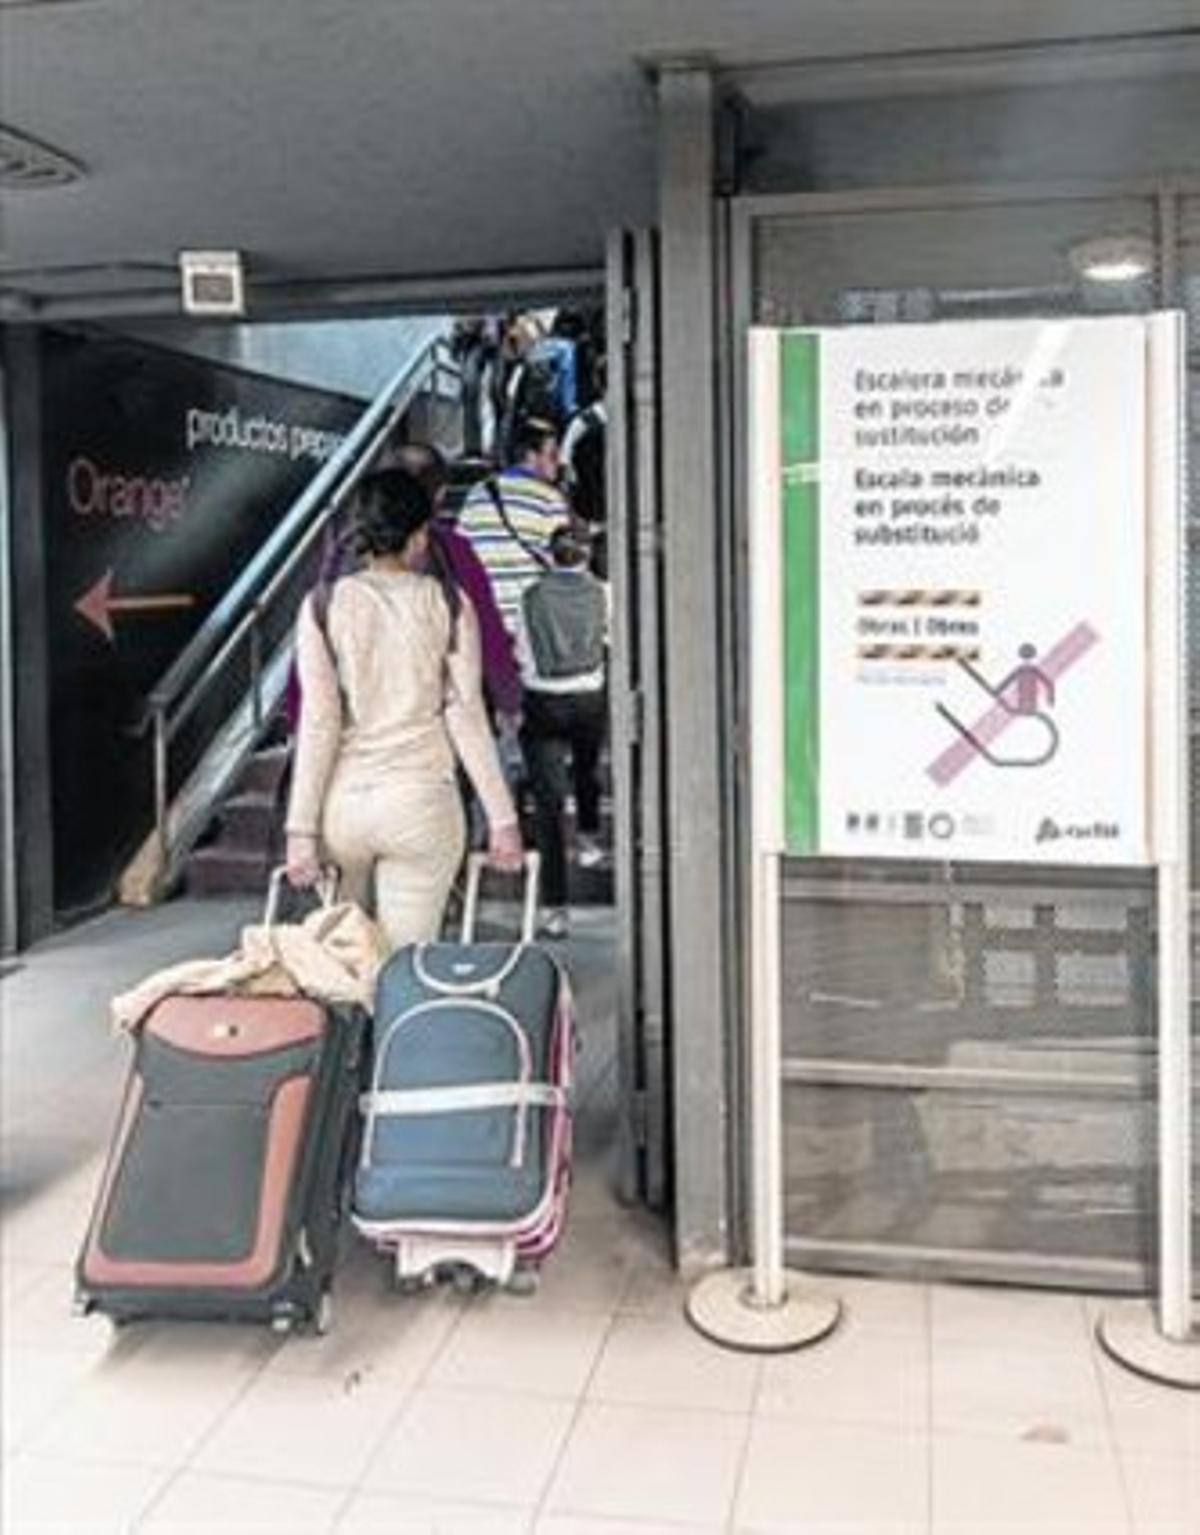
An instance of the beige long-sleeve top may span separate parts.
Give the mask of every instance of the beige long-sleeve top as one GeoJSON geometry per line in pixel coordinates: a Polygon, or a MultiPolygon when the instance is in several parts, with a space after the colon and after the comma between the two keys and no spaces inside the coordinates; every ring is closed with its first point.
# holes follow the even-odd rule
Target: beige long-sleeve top
{"type": "Polygon", "coordinates": [[[327,614],[328,646],[308,601],[303,606],[296,634],[302,704],[287,828],[291,835],[319,835],[326,796],[332,788],[399,790],[403,785],[453,782],[455,752],[463,764],[493,829],[517,820],[482,700],[480,643],[477,620],[469,602],[463,599],[455,649],[451,650],[451,616],[437,581],[411,572],[368,570],[336,582],[327,614]]]}

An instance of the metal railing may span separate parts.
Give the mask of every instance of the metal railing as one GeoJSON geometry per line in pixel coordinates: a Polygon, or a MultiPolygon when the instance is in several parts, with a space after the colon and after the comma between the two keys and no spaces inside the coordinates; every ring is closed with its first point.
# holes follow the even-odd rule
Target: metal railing
{"type": "Polygon", "coordinates": [[[282,600],[291,592],[298,608],[294,583],[306,561],[400,420],[424,392],[436,401],[442,380],[460,374],[445,338],[438,337],[392,376],[333,454],[288,509],[272,533],[149,694],[140,728],[153,730],[154,815],[160,877],[168,870],[172,853],[169,840],[171,746],[210,692],[226,679],[234,662],[245,652],[248,657],[252,722],[257,736],[265,721],[263,682],[266,658],[264,652],[268,624],[279,617],[282,600]]]}

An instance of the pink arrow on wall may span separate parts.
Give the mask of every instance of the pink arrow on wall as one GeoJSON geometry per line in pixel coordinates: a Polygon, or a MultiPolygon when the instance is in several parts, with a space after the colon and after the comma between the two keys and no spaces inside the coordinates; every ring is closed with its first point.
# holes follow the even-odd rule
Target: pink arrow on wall
{"type": "Polygon", "coordinates": [[[102,633],[110,643],[115,643],[115,633],[112,618],[113,613],[130,612],[154,612],[187,608],[194,605],[195,597],[185,594],[173,594],[134,596],[113,596],[112,591],[114,573],[110,568],[74,605],[75,611],[102,633]]]}

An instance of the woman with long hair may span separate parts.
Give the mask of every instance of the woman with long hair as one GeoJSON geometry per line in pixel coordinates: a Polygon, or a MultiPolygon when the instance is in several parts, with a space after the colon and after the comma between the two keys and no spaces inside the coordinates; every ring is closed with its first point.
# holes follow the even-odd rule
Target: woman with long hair
{"type": "Polygon", "coordinates": [[[302,886],[316,882],[324,861],[340,868],[344,895],[373,909],[392,947],[435,938],[465,844],[464,818],[455,780],[455,759],[461,762],[487,814],[491,860],[503,868],[518,868],[523,852],[516,814],[482,702],[479,627],[473,610],[452,579],[427,533],[433,505],[420,481],[399,468],[366,476],[355,492],[351,527],[364,568],[305,599],[296,633],[302,700],[287,826],[287,861],[291,881],[302,886]]]}

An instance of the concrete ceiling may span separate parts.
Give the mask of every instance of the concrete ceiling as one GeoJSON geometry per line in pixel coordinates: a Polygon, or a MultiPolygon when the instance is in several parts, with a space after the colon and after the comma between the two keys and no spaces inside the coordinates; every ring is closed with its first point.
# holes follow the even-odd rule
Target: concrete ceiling
{"type": "MultiPolygon", "coordinates": [[[[76,186],[0,193],[0,286],[55,292],[54,281],[18,277],[23,270],[113,264],[112,287],[170,282],[180,247],[237,247],[263,279],[332,279],[593,265],[600,260],[606,228],[653,218],[654,104],[646,60],[706,54],[722,65],[767,65],[1001,47],[1150,34],[1200,34],[1200,0],[0,0],[0,122],[81,161],[88,173],[76,186]]],[[[65,293],[82,280],[68,272],[56,284],[65,293]]]]}

